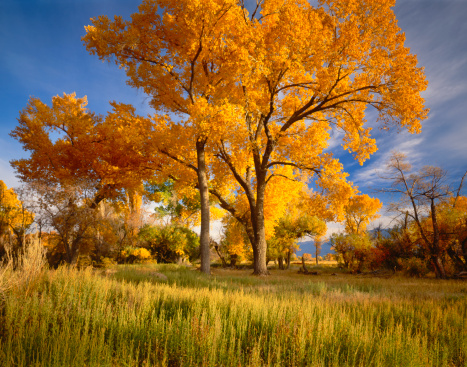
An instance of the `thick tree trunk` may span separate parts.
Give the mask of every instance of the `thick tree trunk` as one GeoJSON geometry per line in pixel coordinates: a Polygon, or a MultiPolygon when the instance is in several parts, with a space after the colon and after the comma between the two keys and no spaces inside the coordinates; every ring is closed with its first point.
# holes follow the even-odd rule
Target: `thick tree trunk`
{"type": "Polygon", "coordinates": [[[261,183],[262,180],[258,176],[258,181],[257,196],[255,212],[253,213],[252,220],[255,222],[253,226],[255,229],[255,244],[253,253],[254,255],[254,270],[253,274],[261,276],[269,275],[266,263],[267,253],[267,245],[265,231],[264,213],[264,209],[265,183],[261,183]]]}
{"type": "Polygon", "coordinates": [[[197,169],[199,189],[201,200],[201,218],[200,241],[201,271],[207,274],[210,274],[210,248],[209,243],[210,217],[209,200],[208,183],[206,171],[205,156],[205,149],[206,139],[198,139],[196,143],[198,170],[197,169]]]}
{"type": "Polygon", "coordinates": [[[254,270],[253,274],[256,275],[262,276],[266,275],[270,275],[266,265],[266,254],[267,246],[265,238],[265,236],[262,236],[256,243],[256,251],[254,251],[255,262],[254,263],[254,270]]]}

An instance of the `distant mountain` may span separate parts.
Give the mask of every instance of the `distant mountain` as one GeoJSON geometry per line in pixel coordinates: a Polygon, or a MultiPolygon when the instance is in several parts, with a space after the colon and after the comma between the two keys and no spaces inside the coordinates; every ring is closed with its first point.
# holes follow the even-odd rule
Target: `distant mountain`
{"type": "MultiPolygon", "coordinates": [[[[300,248],[300,250],[296,252],[297,257],[298,256],[302,256],[304,252],[305,253],[311,254],[313,258],[314,257],[316,249],[315,248],[314,241],[303,241],[305,242],[300,242],[298,243],[300,248]]],[[[328,241],[327,242],[323,242],[319,256],[324,256],[330,253],[335,255],[335,253],[331,248],[331,243],[332,242],[328,241]]]]}

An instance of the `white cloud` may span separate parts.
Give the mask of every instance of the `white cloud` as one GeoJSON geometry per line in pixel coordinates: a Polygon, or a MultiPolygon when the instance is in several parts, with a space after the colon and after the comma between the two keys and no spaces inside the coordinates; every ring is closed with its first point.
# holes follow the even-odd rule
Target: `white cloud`
{"type": "Polygon", "coordinates": [[[415,136],[408,134],[394,134],[390,137],[390,141],[385,143],[377,155],[373,158],[362,168],[356,171],[356,173],[350,178],[357,186],[366,187],[372,186],[384,181],[381,176],[384,172],[386,163],[390,157],[393,151],[404,153],[409,159],[412,164],[415,164],[421,160],[421,151],[420,146],[424,143],[424,138],[420,136],[415,136]]]}

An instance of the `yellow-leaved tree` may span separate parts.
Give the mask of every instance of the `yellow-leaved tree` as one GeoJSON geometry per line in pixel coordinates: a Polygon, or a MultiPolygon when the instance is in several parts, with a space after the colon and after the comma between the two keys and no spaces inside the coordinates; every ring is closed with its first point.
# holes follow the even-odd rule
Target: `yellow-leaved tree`
{"type": "MultiPolygon", "coordinates": [[[[319,1],[315,8],[306,0],[270,1],[258,2],[258,9],[250,17],[244,5],[240,5],[245,15],[243,25],[242,36],[238,38],[239,47],[244,51],[238,59],[237,84],[242,93],[244,113],[243,127],[230,139],[220,142],[219,158],[224,161],[248,197],[255,239],[255,275],[267,274],[264,211],[266,186],[280,165],[290,165],[324,191],[339,181],[345,186],[345,175],[340,164],[327,149],[331,129],[343,131],[343,147],[353,153],[361,164],[377,149],[374,140],[370,137],[371,128],[365,126],[365,109],[373,106],[379,114],[378,120],[385,129],[392,124],[404,127],[413,133],[420,132],[420,122],[427,114],[420,92],[427,88],[423,69],[417,66],[416,58],[404,45],[404,35],[397,26],[395,16],[391,9],[395,1],[319,1]],[[244,159],[238,159],[239,151],[243,152],[244,159]]],[[[332,192],[340,191],[333,187],[332,192]]]]}
{"type": "Polygon", "coordinates": [[[5,246],[7,243],[11,246],[15,256],[19,250],[22,250],[24,246],[26,231],[30,227],[34,220],[34,214],[27,210],[23,202],[19,200],[17,195],[13,189],[8,189],[4,182],[0,180],[0,261],[6,249],[5,246]],[[16,241],[16,246],[12,246],[11,235],[12,233],[16,241]]]}
{"type": "Polygon", "coordinates": [[[154,155],[162,154],[171,159],[172,176],[184,180],[195,175],[201,202],[201,232],[200,237],[201,271],[210,273],[209,248],[209,153],[209,146],[216,141],[212,138],[227,134],[236,123],[239,109],[229,103],[235,69],[236,45],[234,41],[238,32],[237,28],[242,14],[236,0],[214,0],[204,1],[182,0],[178,1],[158,0],[146,0],[139,6],[139,12],[132,15],[131,20],[125,22],[120,16],[111,21],[104,15],[92,20],[93,24],[86,27],[87,34],[83,39],[88,50],[102,59],[114,60],[116,64],[125,69],[131,86],[143,89],[151,98],[150,105],[161,115],[154,118],[154,155]]]}
{"type": "Polygon", "coordinates": [[[378,213],[382,206],[381,201],[377,198],[372,198],[365,194],[353,196],[345,207],[345,231],[349,234],[361,234],[365,232],[368,224],[373,220],[380,217],[378,213]]]}

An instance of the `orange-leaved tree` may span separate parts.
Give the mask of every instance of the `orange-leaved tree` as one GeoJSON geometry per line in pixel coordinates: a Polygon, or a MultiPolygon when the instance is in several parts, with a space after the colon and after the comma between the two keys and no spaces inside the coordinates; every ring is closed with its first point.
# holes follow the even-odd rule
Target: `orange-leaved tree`
{"type": "MultiPolygon", "coordinates": [[[[237,108],[229,103],[232,91],[232,77],[235,73],[236,44],[235,39],[242,14],[236,0],[211,0],[202,2],[189,0],[172,1],[164,0],[145,0],[128,22],[116,16],[112,22],[105,15],[92,20],[92,25],[86,27],[87,34],[83,39],[88,50],[102,59],[112,60],[126,71],[131,86],[143,89],[151,98],[150,104],[161,116],[154,118],[154,131],[160,137],[154,140],[155,154],[164,154],[173,160],[172,165],[178,171],[177,164],[192,170],[187,175],[196,175],[201,203],[201,271],[210,272],[209,253],[209,154],[209,145],[215,142],[213,138],[227,134],[238,115],[237,108]],[[162,115],[167,112],[172,115],[162,115]]],[[[179,179],[184,176],[175,176],[179,179]]]]}
{"type": "Polygon", "coordinates": [[[143,132],[147,131],[149,121],[136,116],[133,107],[123,104],[111,103],[112,109],[104,118],[86,109],[87,97],[79,98],[73,93],[53,97],[51,107],[36,98],[31,98],[26,107],[21,111],[17,127],[9,134],[23,144],[23,149],[30,152],[30,158],[15,160],[11,162],[22,181],[63,187],[86,186],[95,189],[94,196],[89,203],[90,208],[96,208],[101,200],[121,195],[122,189],[140,190],[142,180],[153,175],[156,164],[150,161],[144,151],[143,132]]]}
{"type": "Polygon", "coordinates": [[[345,175],[342,171],[342,165],[326,150],[331,130],[343,131],[343,147],[353,153],[361,164],[378,148],[370,135],[371,128],[365,126],[365,109],[373,106],[379,114],[378,120],[385,129],[392,124],[402,126],[415,133],[420,131],[420,121],[426,118],[427,112],[420,94],[427,86],[422,68],[418,67],[416,59],[404,45],[404,35],[398,27],[392,8],[395,2],[386,0],[368,1],[321,0],[316,7],[305,0],[266,0],[257,2],[257,8],[250,16],[242,1],[240,5],[244,13],[242,36],[235,40],[244,52],[238,54],[237,87],[242,92],[244,113],[243,128],[237,130],[234,136],[219,143],[219,157],[228,166],[248,197],[255,238],[255,275],[267,274],[266,261],[266,240],[264,220],[265,187],[279,165],[293,166],[308,179],[316,179],[317,186],[326,189],[327,183],[342,179],[345,175]],[[238,159],[240,149],[244,154],[244,160],[238,159]]]}
{"type": "MultiPolygon", "coordinates": [[[[57,202],[64,201],[63,208],[70,217],[95,210],[104,199],[119,199],[125,201],[127,194],[136,199],[142,189],[142,181],[151,177],[161,162],[150,160],[154,157],[147,155],[144,135],[151,125],[149,120],[136,116],[134,108],[128,105],[111,103],[112,109],[105,117],[97,115],[86,108],[87,102],[86,96],[78,99],[74,93],[53,97],[50,106],[35,98],[31,98],[26,107],[20,114],[18,125],[10,134],[20,142],[25,150],[30,152],[30,158],[14,160],[11,163],[22,180],[30,184],[34,191],[53,207],[58,208],[57,202]]],[[[68,227],[63,220],[57,233],[64,233],[62,241],[67,252],[67,262],[78,258],[82,235],[74,235],[74,246],[68,246],[68,227]]],[[[80,227],[84,233],[91,222],[86,219],[80,227]]],[[[57,217],[54,212],[53,218],[57,217]]]]}

